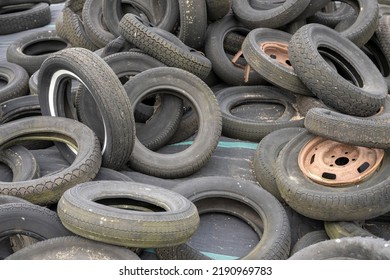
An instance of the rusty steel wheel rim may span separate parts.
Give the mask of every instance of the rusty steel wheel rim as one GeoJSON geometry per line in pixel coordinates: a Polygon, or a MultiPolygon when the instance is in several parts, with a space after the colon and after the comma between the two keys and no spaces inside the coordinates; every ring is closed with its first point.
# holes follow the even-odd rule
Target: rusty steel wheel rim
{"type": "Polygon", "coordinates": [[[291,69],[293,68],[291,65],[288,55],[288,44],[283,43],[279,42],[265,42],[260,44],[259,45],[261,50],[266,54],[273,59],[274,59],[279,63],[284,66],[291,69]]]}
{"type": "Polygon", "coordinates": [[[319,137],[315,137],[304,146],[301,150],[298,157],[298,163],[301,170],[308,178],[322,185],[336,187],[346,186],[359,183],[377,170],[381,163],[384,156],[384,150],[349,145],[319,137]]]}

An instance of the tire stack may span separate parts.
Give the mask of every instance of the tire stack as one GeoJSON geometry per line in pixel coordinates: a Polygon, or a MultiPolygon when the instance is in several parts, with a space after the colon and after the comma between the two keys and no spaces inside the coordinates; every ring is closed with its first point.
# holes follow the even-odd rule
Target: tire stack
{"type": "MultiPolygon", "coordinates": [[[[234,216],[251,226],[259,241],[238,259],[390,259],[390,249],[383,246],[390,237],[373,225],[388,227],[388,214],[390,210],[389,151],[390,145],[389,89],[390,63],[389,40],[390,17],[388,2],[377,0],[289,0],[283,1],[239,0],[213,1],[164,0],[152,1],[126,0],[67,0],[55,22],[55,29],[22,36],[7,47],[7,61],[0,61],[0,161],[10,168],[1,173],[0,195],[0,232],[8,232],[0,241],[0,259],[141,259],[145,249],[154,249],[158,259],[211,259],[190,241],[201,229],[200,215],[215,213],[234,216]],[[216,172],[209,176],[203,175],[219,148],[221,139],[256,145],[247,168],[253,176],[249,181],[229,162],[229,177],[216,172]],[[170,182],[170,189],[149,182],[170,182]],[[127,174],[141,174],[134,182],[127,174]]],[[[51,17],[40,16],[40,25],[33,25],[21,14],[41,6],[50,10],[49,3],[17,0],[0,6],[0,34],[12,33],[49,24],[51,17]],[[27,25],[9,23],[15,18],[22,20],[27,25]]]]}

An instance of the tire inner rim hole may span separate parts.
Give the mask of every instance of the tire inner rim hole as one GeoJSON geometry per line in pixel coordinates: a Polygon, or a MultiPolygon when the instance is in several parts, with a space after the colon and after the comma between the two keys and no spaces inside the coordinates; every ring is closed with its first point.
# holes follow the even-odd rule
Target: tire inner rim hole
{"type": "Polygon", "coordinates": [[[110,198],[104,198],[96,200],[93,201],[96,203],[116,208],[118,208],[126,210],[142,212],[166,212],[166,210],[159,206],[148,202],[135,199],[120,197],[114,197],[110,198]]]}
{"type": "Polygon", "coordinates": [[[388,77],[390,74],[390,67],[389,63],[380,47],[375,40],[371,40],[363,47],[362,48],[363,52],[370,58],[380,71],[384,77],[388,77]]]}
{"type": "Polygon", "coordinates": [[[362,78],[355,67],[345,58],[344,59],[343,55],[329,48],[324,46],[320,46],[319,48],[318,46],[318,51],[323,58],[326,59],[330,60],[334,65],[336,71],[340,76],[354,85],[361,88],[365,85],[362,78]]]}
{"type": "Polygon", "coordinates": [[[235,103],[232,107],[229,108],[230,113],[234,116],[239,118],[257,121],[267,122],[268,121],[273,121],[277,120],[282,116],[286,109],[284,105],[276,101],[272,100],[258,100],[254,99],[252,100],[248,99],[243,101],[235,103]]]}
{"type": "Polygon", "coordinates": [[[11,5],[5,6],[0,8],[0,14],[2,15],[6,14],[17,13],[26,11],[30,9],[34,6],[34,3],[24,3],[26,4],[21,4],[11,5]]]}
{"type": "Polygon", "coordinates": [[[5,77],[0,75],[0,88],[7,85],[8,83],[8,79],[5,77]]]}
{"type": "Polygon", "coordinates": [[[35,56],[42,55],[51,54],[51,53],[59,51],[66,48],[68,46],[67,45],[64,41],[55,39],[49,39],[41,41],[40,41],[29,44],[25,46],[22,50],[23,53],[27,55],[37,55],[35,56]]]}

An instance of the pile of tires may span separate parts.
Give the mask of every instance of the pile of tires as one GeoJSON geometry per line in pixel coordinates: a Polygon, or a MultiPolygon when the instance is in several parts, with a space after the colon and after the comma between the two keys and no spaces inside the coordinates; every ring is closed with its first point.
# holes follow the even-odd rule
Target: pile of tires
{"type": "MultiPolygon", "coordinates": [[[[22,36],[8,47],[5,60],[0,62],[0,160],[7,168],[0,169],[0,235],[0,259],[140,259],[144,251],[153,249],[159,259],[211,259],[190,242],[199,231],[201,214],[216,213],[234,216],[248,224],[258,237],[256,244],[237,259],[390,259],[390,249],[385,240],[389,240],[390,186],[389,172],[390,124],[390,58],[389,45],[390,13],[388,0],[315,0],[257,1],[173,0],[144,1],[132,0],[67,0],[55,22],[55,29],[22,36]],[[232,161],[229,176],[210,171],[212,176],[203,175],[218,148],[221,138],[256,145],[247,167],[253,175],[252,180],[243,179],[232,161]],[[168,180],[174,187],[165,188],[141,178],[168,180]],[[129,171],[144,175],[132,179],[129,171]],[[44,156],[53,151],[60,157],[44,156]]],[[[37,25],[5,24],[40,5],[49,8],[50,3],[18,0],[0,5],[0,35],[46,25],[46,21],[37,25]]]]}

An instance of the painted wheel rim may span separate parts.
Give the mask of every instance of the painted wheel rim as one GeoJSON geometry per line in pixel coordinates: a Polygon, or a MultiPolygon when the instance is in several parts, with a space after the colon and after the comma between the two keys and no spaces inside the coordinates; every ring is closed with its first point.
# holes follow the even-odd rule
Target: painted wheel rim
{"type": "Polygon", "coordinates": [[[384,156],[384,150],[349,145],[319,137],[315,137],[304,146],[299,153],[298,162],[301,171],[310,179],[322,185],[336,187],[348,186],[353,184],[357,184],[369,176],[378,169],[384,156]]]}

